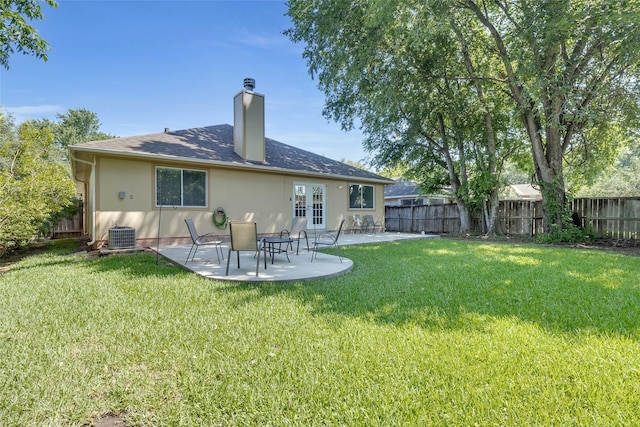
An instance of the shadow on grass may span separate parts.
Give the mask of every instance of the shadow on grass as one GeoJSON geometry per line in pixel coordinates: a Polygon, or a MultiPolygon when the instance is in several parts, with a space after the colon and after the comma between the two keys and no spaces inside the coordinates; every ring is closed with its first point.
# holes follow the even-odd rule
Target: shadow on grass
{"type": "Polygon", "coordinates": [[[70,268],[81,266],[95,272],[118,272],[129,277],[167,277],[179,274],[186,274],[188,273],[163,259],[149,253],[131,253],[117,254],[106,256],[67,253],[49,249],[25,255],[19,260],[8,266],[6,270],[15,272],[39,268],[65,267],[70,268]]]}
{"type": "Polygon", "coordinates": [[[331,279],[293,284],[267,284],[253,285],[262,296],[284,293],[301,299],[319,314],[337,314],[360,317],[374,322],[394,324],[414,324],[429,328],[485,327],[487,320],[498,318],[516,318],[524,322],[531,322],[551,331],[613,333],[639,339],[640,332],[640,258],[577,249],[452,241],[451,240],[413,241],[342,248],[346,256],[354,261],[354,270],[349,274],[331,279]]]}
{"type": "MultiPolygon", "coordinates": [[[[247,304],[252,299],[281,294],[299,299],[317,315],[334,315],[355,317],[376,323],[398,325],[411,324],[433,329],[484,328],[495,319],[512,318],[538,325],[548,331],[610,333],[639,339],[640,333],[640,258],[593,251],[530,245],[490,244],[440,239],[411,241],[343,247],[344,255],[354,261],[354,268],[348,275],[300,283],[228,283],[208,281],[202,292],[234,294],[234,304],[247,304]]],[[[113,255],[96,259],[39,255],[19,263],[18,270],[34,267],[63,266],[67,274],[74,275],[72,263],[97,273],[117,273],[113,280],[127,280],[134,289],[142,278],[169,279],[166,286],[171,286],[176,277],[193,277],[189,273],[150,254],[113,255]]],[[[159,294],[154,298],[162,298],[162,290],[156,289],[159,294]]]]}
{"type": "Polygon", "coordinates": [[[143,253],[123,254],[115,254],[87,260],[87,266],[96,271],[118,271],[123,273],[130,277],[166,277],[189,274],[188,272],[167,261],[162,257],[158,257],[154,254],[147,252],[143,253]]]}

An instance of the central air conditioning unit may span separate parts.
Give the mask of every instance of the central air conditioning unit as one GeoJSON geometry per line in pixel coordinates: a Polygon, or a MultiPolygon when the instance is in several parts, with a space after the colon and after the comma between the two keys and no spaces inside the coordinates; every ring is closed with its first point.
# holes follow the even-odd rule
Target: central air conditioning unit
{"type": "Polygon", "coordinates": [[[108,230],[109,237],[108,238],[108,249],[122,249],[135,248],[136,244],[135,229],[130,227],[113,227],[108,230]]]}

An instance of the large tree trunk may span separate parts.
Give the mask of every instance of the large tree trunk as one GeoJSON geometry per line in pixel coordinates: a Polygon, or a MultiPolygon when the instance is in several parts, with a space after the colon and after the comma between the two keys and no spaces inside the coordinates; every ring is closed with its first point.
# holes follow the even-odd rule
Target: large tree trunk
{"type": "Polygon", "coordinates": [[[545,219],[545,232],[550,231],[552,225],[562,228],[562,214],[566,201],[565,185],[563,175],[562,152],[558,129],[544,129],[547,139],[545,145],[540,134],[544,131],[534,111],[531,109],[523,114],[522,119],[530,138],[537,182],[542,193],[542,206],[545,219]]]}
{"type": "Polygon", "coordinates": [[[497,226],[498,221],[499,205],[499,192],[497,188],[491,192],[490,198],[488,202],[487,213],[487,235],[496,235],[498,231],[497,226]]]}
{"type": "Polygon", "coordinates": [[[465,66],[474,84],[477,93],[478,99],[483,107],[484,113],[483,112],[486,135],[487,173],[496,178],[495,185],[490,194],[485,214],[486,234],[495,236],[497,219],[499,199],[499,190],[497,186],[499,182],[498,176],[496,155],[496,138],[493,121],[488,103],[487,103],[481,78],[477,72],[468,49],[467,41],[453,19],[449,21],[461,45],[465,66]]]}
{"type": "Polygon", "coordinates": [[[460,233],[466,234],[470,232],[471,226],[471,216],[468,208],[464,201],[459,198],[456,198],[456,205],[457,205],[460,217],[460,233]]]}
{"type": "MultiPolygon", "coordinates": [[[[562,228],[562,212],[566,199],[562,169],[562,153],[563,147],[557,123],[558,117],[548,116],[546,129],[543,128],[540,118],[540,113],[525,91],[522,83],[516,74],[502,36],[475,1],[471,0],[465,0],[465,4],[479,19],[489,31],[496,44],[497,52],[502,61],[506,71],[509,90],[512,96],[522,113],[521,118],[530,140],[537,177],[542,188],[543,206],[547,228],[554,224],[562,228]],[[543,140],[543,132],[547,140],[543,140]],[[552,123],[556,123],[555,127],[552,123]]],[[[545,102],[547,113],[558,112],[560,104],[549,98],[549,102],[545,102]]]]}
{"type": "Polygon", "coordinates": [[[461,220],[459,233],[469,233],[470,229],[470,215],[464,194],[466,186],[466,177],[465,152],[464,145],[461,139],[457,141],[460,170],[458,174],[455,168],[455,163],[451,154],[444,118],[441,114],[438,114],[439,127],[439,131],[442,142],[442,153],[446,161],[449,178],[452,191],[455,197],[455,201],[458,208],[461,220]]]}

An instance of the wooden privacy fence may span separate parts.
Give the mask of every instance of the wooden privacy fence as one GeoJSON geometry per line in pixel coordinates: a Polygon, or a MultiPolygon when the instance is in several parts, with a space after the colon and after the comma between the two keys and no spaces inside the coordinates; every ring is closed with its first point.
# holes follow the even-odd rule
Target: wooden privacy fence
{"type": "Polygon", "coordinates": [[[573,211],[578,213],[583,222],[583,225],[588,225],[594,228],[597,235],[621,239],[640,239],[640,198],[611,198],[589,199],[574,199],[572,207],[573,211]]]}
{"type": "Polygon", "coordinates": [[[52,225],[50,233],[52,238],[75,237],[83,235],[83,216],[80,214],[75,216],[71,219],[64,219],[52,225]]]}
{"type": "Polygon", "coordinates": [[[385,208],[385,228],[389,231],[412,232],[439,233],[454,233],[459,232],[460,226],[460,218],[456,204],[443,204],[441,205],[427,205],[404,207],[389,206],[385,208]]]}
{"type": "Polygon", "coordinates": [[[76,237],[83,235],[84,225],[83,221],[84,215],[84,204],[79,201],[79,211],[73,218],[67,219],[62,219],[55,223],[50,224],[50,233],[49,237],[53,238],[76,237]]]}
{"type": "MultiPolygon", "coordinates": [[[[572,201],[572,211],[576,213],[582,225],[592,227],[598,236],[622,239],[640,239],[640,198],[579,198],[572,201]]],[[[388,206],[385,210],[385,228],[390,231],[437,233],[456,233],[460,231],[460,220],[457,205],[453,204],[404,207],[388,206]]],[[[507,234],[519,234],[533,236],[543,232],[544,222],[541,201],[500,201],[497,228],[507,234]]],[[[482,234],[485,230],[479,214],[472,215],[471,231],[482,234]]]]}

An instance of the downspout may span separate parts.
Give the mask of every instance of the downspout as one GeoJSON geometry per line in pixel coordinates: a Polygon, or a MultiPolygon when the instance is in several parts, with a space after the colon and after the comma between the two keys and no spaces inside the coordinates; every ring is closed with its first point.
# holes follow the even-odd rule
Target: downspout
{"type": "Polygon", "coordinates": [[[80,159],[74,156],[71,150],[69,150],[70,156],[72,159],[74,161],[86,164],[91,166],[90,180],[89,184],[90,184],[89,194],[90,198],[89,202],[91,211],[92,219],[92,240],[86,244],[91,247],[96,241],[96,223],[95,200],[95,165],[96,167],[95,155],[92,162],[80,159]]]}

